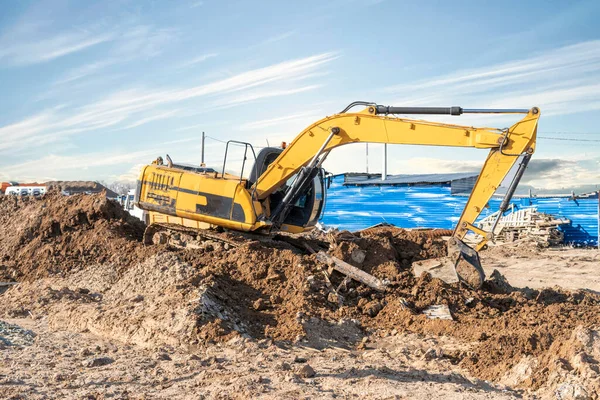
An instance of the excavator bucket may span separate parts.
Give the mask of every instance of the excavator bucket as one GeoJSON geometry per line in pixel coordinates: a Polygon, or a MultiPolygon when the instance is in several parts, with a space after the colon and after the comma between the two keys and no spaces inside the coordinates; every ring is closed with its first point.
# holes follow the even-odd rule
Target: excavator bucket
{"type": "Polygon", "coordinates": [[[473,249],[460,240],[452,237],[448,242],[448,257],[452,260],[454,260],[454,266],[457,275],[460,281],[465,283],[474,289],[479,289],[482,285],[485,279],[485,274],[481,265],[478,253],[473,249]]]}
{"type": "Polygon", "coordinates": [[[422,272],[428,272],[433,277],[438,278],[448,283],[462,282],[474,289],[479,289],[482,285],[485,278],[485,274],[481,265],[478,253],[473,249],[460,240],[451,237],[448,242],[448,256],[440,258],[421,261],[413,263],[413,271],[416,276],[420,276],[422,272]]]}

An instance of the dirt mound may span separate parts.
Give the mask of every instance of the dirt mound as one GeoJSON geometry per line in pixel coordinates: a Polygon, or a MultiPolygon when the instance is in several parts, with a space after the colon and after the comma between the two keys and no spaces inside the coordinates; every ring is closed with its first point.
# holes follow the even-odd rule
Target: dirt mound
{"type": "Polygon", "coordinates": [[[31,280],[49,275],[68,271],[75,267],[89,264],[110,262],[122,265],[127,265],[136,260],[142,248],[139,242],[145,228],[140,221],[133,218],[116,203],[106,199],[103,194],[66,196],[55,193],[51,193],[41,198],[18,198],[11,196],[0,196],[0,277],[4,280],[31,280]]]}
{"type": "Polygon", "coordinates": [[[107,197],[114,198],[118,195],[117,194],[103,185],[97,182],[91,181],[50,181],[45,183],[49,191],[56,191],[60,192],[63,191],[69,194],[86,193],[91,194],[100,193],[106,191],[107,197]]]}
{"type": "MultiPolygon", "coordinates": [[[[174,344],[187,344],[210,340],[225,340],[232,335],[241,334],[257,338],[269,337],[278,340],[319,340],[319,329],[327,330],[340,324],[352,332],[357,329],[343,321],[363,314],[359,311],[375,304],[369,296],[379,296],[355,282],[345,283],[347,293],[341,310],[338,302],[327,300],[332,291],[329,281],[337,287],[345,277],[335,273],[328,278],[313,255],[307,255],[296,246],[284,241],[249,240],[234,234],[223,234],[229,241],[238,242],[240,247],[231,247],[215,241],[205,241],[201,249],[173,250],[158,246],[141,248],[137,242],[121,237],[123,224],[111,231],[102,229],[87,237],[76,237],[76,243],[93,243],[100,233],[105,251],[123,255],[122,248],[142,255],[122,263],[116,263],[100,254],[86,260],[77,254],[59,271],[48,268],[52,260],[47,258],[33,270],[34,264],[20,265],[23,280],[51,276],[48,280],[21,285],[9,294],[12,301],[11,315],[36,314],[49,307],[53,308],[51,320],[54,327],[64,324],[73,329],[111,332],[112,336],[142,344],[155,344],[162,341],[174,344]],[[186,316],[181,325],[191,329],[184,334],[169,330],[170,323],[161,320],[181,314],[186,316]],[[153,321],[142,336],[135,328],[146,321],[153,321]],[[129,299],[139,297],[144,307],[133,307],[129,299]],[[130,331],[117,333],[121,328],[130,331]],[[104,306],[98,312],[98,303],[104,306]],[[128,325],[121,324],[124,318],[128,325]]],[[[402,270],[407,261],[429,256],[426,249],[417,251],[418,243],[408,241],[406,231],[389,229],[358,237],[350,235],[345,240],[342,233],[335,240],[333,253],[340,253],[351,242],[368,256],[363,261],[366,269],[385,279],[392,275],[406,279],[411,275],[402,270]],[[411,253],[410,260],[403,255],[411,253]]],[[[441,240],[433,245],[426,237],[421,239],[431,247],[431,254],[436,255],[444,249],[441,240]]],[[[45,246],[61,247],[65,241],[59,235],[50,237],[45,246]]],[[[109,212],[103,214],[108,228],[112,226],[113,215],[109,212]]],[[[18,248],[22,251],[39,247],[35,241],[18,248]]],[[[316,248],[324,242],[307,241],[316,248]]],[[[66,214],[64,220],[73,221],[66,214]]]]}
{"type": "Polygon", "coordinates": [[[0,316],[46,315],[51,329],[90,332],[147,347],[165,345],[196,346],[215,341],[227,341],[237,336],[295,342],[318,348],[329,346],[361,346],[363,335],[385,336],[394,332],[453,337],[466,343],[467,350],[458,350],[442,355],[480,378],[532,389],[560,388],[567,393],[583,390],[595,394],[600,350],[597,330],[600,325],[600,295],[582,291],[569,292],[558,289],[533,290],[514,288],[496,271],[479,291],[445,283],[426,274],[416,278],[410,271],[411,262],[445,255],[446,247],[440,232],[408,231],[387,226],[357,233],[339,232],[323,237],[283,237],[273,240],[232,233],[221,234],[229,243],[205,239],[198,248],[175,249],[162,245],[144,247],[139,243],[144,227],[103,196],[49,196],[38,200],[0,199],[0,254],[3,272],[24,282],[1,295],[0,316]],[[347,279],[337,272],[329,273],[305,247],[305,243],[317,251],[325,251],[390,283],[384,293],[347,279]],[[431,306],[447,305],[453,320],[430,319],[422,313],[431,306]]]}
{"type": "Polygon", "coordinates": [[[382,227],[366,230],[355,234],[343,231],[329,237],[331,254],[376,276],[383,279],[394,280],[399,279],[402,272],[408,270],[414,261],[444,256],[447,252],[445,242],[438,236],[426,231],[409,231],[393,227],[382,227]]]}

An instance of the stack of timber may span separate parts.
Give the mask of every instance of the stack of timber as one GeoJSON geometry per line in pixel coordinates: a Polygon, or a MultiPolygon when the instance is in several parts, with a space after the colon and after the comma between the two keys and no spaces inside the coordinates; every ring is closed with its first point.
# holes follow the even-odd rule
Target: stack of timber
{"type": "MultiPolygon", "coordinates": [[[[558,218],[549,214],[538,212],[536,207],[531,207],[516,209],[513,207],[509,213],[501,217],[494,231],[496,242],[500,242],[507,243],[524,240],[532,240],[545,247],[558,245],[563,243],[564,239],[564,235],[558,228],[562,225],[567,225],[571,223],[570,219],[562,218],[558,218]]],[[[491,231],[498,216],[498,212],[496,212],[485,218],[478,224],[480,228],[487,231],[491,231]]]]}

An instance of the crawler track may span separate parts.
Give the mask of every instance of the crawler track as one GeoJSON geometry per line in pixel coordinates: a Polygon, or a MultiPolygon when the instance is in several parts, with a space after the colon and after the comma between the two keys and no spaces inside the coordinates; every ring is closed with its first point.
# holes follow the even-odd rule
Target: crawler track
{"type": "MultiPolygon", "coordinates": [[[[230,231],[222,232],[196,229],[174,224],[155,223],[148,226],[145,231],[143,241],[145,245],[164,244],[178,248],[197,248],[201,247],[201,243],[206,240],[215,241],[231,247],[238,247],[249,241],[256,241],[276,247],[280,246],[284,243],[291,245],[303,252],[308,252],[305,245],[306,240],[289,236],[284,234],[263,234],[247,232],[230,231]]],[[[318,248],[328,248],[328,243],[314,240],[310,242],[318,248]]]]}

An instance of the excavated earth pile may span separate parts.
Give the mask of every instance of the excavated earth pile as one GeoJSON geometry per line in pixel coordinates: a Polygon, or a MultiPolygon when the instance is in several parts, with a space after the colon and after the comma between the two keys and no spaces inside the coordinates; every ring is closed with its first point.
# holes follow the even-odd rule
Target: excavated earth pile
{"type": "Polygon", "coordinates": [[[108,200],[102,195],[85,196],[81,195],[66,197],[56,193],[50,193],[42,199],[7,196],[0,196],[0,279],[27,281],[46,276],[66,273],[76,267],[96,263],[114,263],[124,266],[134,262],[139,256],[140,247],[137,243],[142,236],[145,228],[142,222],[132,217],[116,203],[108,200]]]}
{"type": "Polygon", "coordinates": [[[46,316],[51,329],[86,332],[146,347],[169,345],[191,347],[229,340],[237,336],[293,342],[314,348],[367,346],[365,339],[397,333],[410,333],[453,337],[468,345],[466,349],[437,354],[464,368],[476,377],[526,389],[561,391],[563,398],[583,392],[595,400],[600,389],[600,296],[586,291],[567,292],[558,288],[539,290],[514,288],[496,271],[486,282],[483,290],[473,291],[456,284],[450,285],[426,275],[414,278],[410,268],[412,262],[445,255],[444,232],[408,231],[387,226],[355,233],[341,232],[275,240],[221,232],[221,236],[234,245],[207,239],[195,248],[174,249],[163,245],[144,246],[141,242],[143,226],[101,195],[62,196],[52,195],[27,201],[0,197],[0,271],[3,279],[21,282],[1,296],[0,317],[46,316]],[[384,293],[354,281],[347,281],[339,272],[330,273],[304,245],[331,254],[389,283],[384,293]],[[447,305],[454,320],[429,319],[422,312],[432,305],[447,305]]]}

